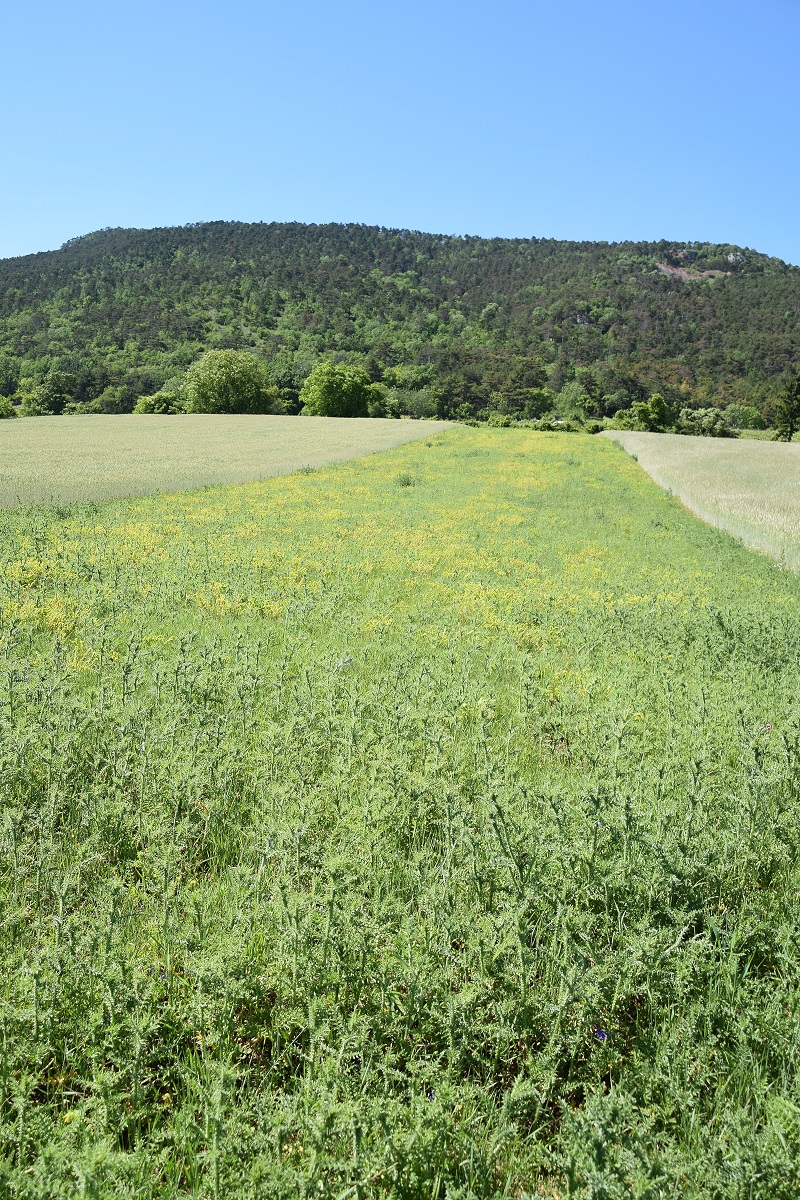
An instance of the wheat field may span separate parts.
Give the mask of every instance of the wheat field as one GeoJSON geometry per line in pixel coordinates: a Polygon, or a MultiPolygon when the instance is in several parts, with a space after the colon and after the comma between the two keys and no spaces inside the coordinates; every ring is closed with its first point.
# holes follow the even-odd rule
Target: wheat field
{"type": "Polygon", "coordinates": [[[750,547],[762,550],[794,570],[800,567],[800,445],[750,440],[728,440],[668,434],[610,430],[606,435],[622,446],[656,482],[673,493],[692,511],[708,523],[728,532],[750,547]]]}
{"type": "Polygon", "coordinates": [[[376,419],[342,419],[318,417],[194,415],[166,417],[90,415],[72,418],[46,417],[0,422],[0,505],[45,502],[69,503],[249,481],[352,458],[430,436],[450,426],[447,422],[376,419]]]}

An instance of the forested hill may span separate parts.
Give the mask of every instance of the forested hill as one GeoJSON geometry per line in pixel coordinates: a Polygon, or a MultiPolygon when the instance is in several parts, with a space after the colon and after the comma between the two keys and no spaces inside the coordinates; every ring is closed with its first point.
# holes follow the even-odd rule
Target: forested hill
{"type": "Polygon", "coordinates": [[[138,396],[154,392],[209,348],[249,348],[267,361],[289,409],[304,378],[322,354],[367,365],[372,377],[409,393],[424,389],[442,415],[519,397],[581,389],[588,408],[610,411],[656,389],[673,402],[698,406],[736,401],[768,406],[788,368],[800,361],[800,269],[750,250],[726,245],[659,243],[607,243],[441,236],[355,225],[252,224],[213,222],[178,228],[147,230],[109,229],[76,239],[56,251],[0,261],[0,391],[21,394],[49,379],[68,412],[89,403],[94,411],[130,411],[138,396]]]}

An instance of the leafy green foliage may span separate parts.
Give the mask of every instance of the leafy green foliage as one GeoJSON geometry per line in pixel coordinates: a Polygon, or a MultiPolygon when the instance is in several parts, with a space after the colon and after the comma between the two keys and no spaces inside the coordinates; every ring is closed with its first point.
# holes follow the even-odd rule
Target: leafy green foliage
{"type": "Polygon", "coordinates": [[[795,683],[800,644],[798,579],[694,520],[606,439],[465,428],[385,455],[259,484],[115,504],[7,512],[3,529],[0,885],[3,915],[0,1062],[0,1192],[26,1200],[55,1196],[358,1197],[622,1196],[778,1200],[797,1191],[800,1156],[797,1041],[800,1006],[800,714],[795,683]]]}
{"type": "Polygon", "coordinates": [[[766,422],[763,415],[756,407],[739,404],[732,404],[727,406],[721,416],[732,429],[751,430],[761,430],[766,428],[766,422]]]}
{"type": "Polygon", "coordinates": [[[21,414],[25,416],[49,416],[62,414],[69,403],[75,387],[75,378],[70,374],[62,371],[51,369],[38,384],[29,378],[20,381],[21,385],[19,396],[21,400],[21,414]]]}
{"type": "Polygon", "coordinates": [[[653,432],[665,430],[671,428],[674,419],[670,408],[660,393],[656,393],[647,400],[635,400],[629,408],[618,412],[612,423],[612,427],[622,429],[653,432]]]}
{"type": "Polygon", "coordinates": [[[52,369],[73,377],[62,411],[128,412],[209,350],[247,350],[262,360],[286,412],[297,412],[300,388],[314,366],[323,359],[366,367],[371,380],[408,393],[427,388],[439,417],[467,409],[472,416],[493,410],[516,419],[538,419],[563,403],[562,418],[606,417],[658,391],[673,409],[743,404],[761,409],[778,394],[787,371],[800,360],[800,270],[739,247],[670,243],[580,243],[549,240],[458,238],[354,225],[246,224],[217,222],[173,229],[101,231],[69,243],[59,251],[0,262],[0,392],[29,380],[37,387],[52,369]]]}
{"type": "MultiPolygon", "coordinates": [[[[439,407],[436,396],[431,388],[427,387],[417,388],[392,388],[386,394],[386,405],[392,407],[393,412],[406,414],[418,419],[434,418],[438,415],[439,407]]],[[[467,416],[473,416],[473,410],[471,406],[465,405],[467,416]]],[[[457,410],[454,415],[460,416],[466,415],[457,410]]]]}
{"type": "Polygon", "coordinates": [[[140,415],[177,415],[187,413],[186,402],[181,395],[164,388],[151,396],[144,396],[139,398],[134,407],[133,412],[140,415]]]}
{"type": "Polygon", "coordinates": [[[143,396],[138,399],[132,411],[137,414],[166,415],[178,415],[187,413],[187,401],[185,395],[185,380],[181,378],[176,378],[167,381],[159,391],[150,396],[143,396]]]}
{"type": "Polygon", "coordinates": [[[360,417],[385,415],[385,402],[382,392],[371,383],[369,376],[363,368],[326,362],[317,365],[310,374],[300,393],[303,414],[330,417],[360,417]]]}
{"type": "Polygon", "coordinates": [[[776,439],[790,442],[800,426],[800,375],[794,375],[786,384],[776,406],[776,418],[775,423],[776,439]]]}
{"type": "Polygon", "coordinates": [[[10,397],[18,390],[20,365],[18,359],[7,351],[0,351],[0,397],[10,397]]]}
{"type": "Polygon", "coordinates": [[[687,435],[726,438],[737,437],[735,422],[740,421],[739,428],[764,428],[765,421],[757,409],[739,405],[731,405],[723,412],[713,407],[693,409],[684,405],[676,416],[660,393],[656,393],[647,400],[635,400],[629,408],[618,411],[608,427],[614,429],[647,432],[674,432],[687,435]]]}
{"type": "Polygon", "coordinates": [[[274,413],[282,411],[277,387],[270,383],[263,363],[251,353],[229,349],[209,351],[188,369],[181,394],[186,412],[201,413],[274,413]]]}
{"type": "Polygon", "coordinates": [[[693,409],[687,408],[682,408],[678,416],[676,427],[676,432],[697,436],[720,437],[736,437],[736,432],[731,427],[723,413],[714,408],[693,409]]]}
{"type": "Polygon", "coordinates": [[[16,410],[12,402],[9,397],[0,395],[0,419],[4,419],[13,418],[17,416],[16,410]]]}

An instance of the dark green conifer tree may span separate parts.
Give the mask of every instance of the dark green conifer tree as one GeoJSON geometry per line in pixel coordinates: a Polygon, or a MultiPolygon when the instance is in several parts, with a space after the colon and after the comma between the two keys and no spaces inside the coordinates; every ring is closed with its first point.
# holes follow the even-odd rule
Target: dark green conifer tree
{"type": "Polygon", "coordinates": [[[800,375],[794,374],[786,384],[777,405],[776,414],[775,430],[776,440],[791,442],[795,433],[800,427],[800,375]]]}

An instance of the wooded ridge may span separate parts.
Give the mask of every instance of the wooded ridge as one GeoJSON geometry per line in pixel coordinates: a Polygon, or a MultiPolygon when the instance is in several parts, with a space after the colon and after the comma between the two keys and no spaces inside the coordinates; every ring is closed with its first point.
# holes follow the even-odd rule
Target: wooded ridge
{"type": "Polygon", "coordinates": [[[0,394],[22,396],[37,393],[46,411],[130,412],[140,396],[151,395],[209,349],[244,348],[264,359],[287,412],[296,411],[301,384],[321,357],[367,366],[371,379],[395,390],[400,408],[414,415],[484,415],[487,408],[529,417],[541,415],[560,396],[560,409],[606,416],[658,391],[674,406],[755,405],[766,412],[800,354],[800,268],[739,246],[659,241],[615,243],[444,236],[351,224],[247,224],[222,221],[155,230],[106,229],[78,238],[53,251],[0,261],[0,394]]]}

